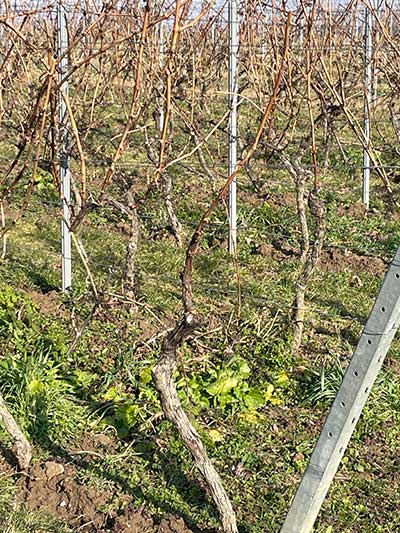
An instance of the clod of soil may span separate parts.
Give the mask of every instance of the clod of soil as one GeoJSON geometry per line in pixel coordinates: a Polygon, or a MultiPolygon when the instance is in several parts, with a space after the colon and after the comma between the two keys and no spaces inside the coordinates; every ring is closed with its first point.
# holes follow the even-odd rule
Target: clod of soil
{"type": "Polygon", "coordinates": [[[140,532],[147,533],[154,533],[154,526],[152,518],[143,511],[136,511],[128,507],[125,511],[123,516],[117,517],[114,524],[113,533],[136,533],[140,532]]]}

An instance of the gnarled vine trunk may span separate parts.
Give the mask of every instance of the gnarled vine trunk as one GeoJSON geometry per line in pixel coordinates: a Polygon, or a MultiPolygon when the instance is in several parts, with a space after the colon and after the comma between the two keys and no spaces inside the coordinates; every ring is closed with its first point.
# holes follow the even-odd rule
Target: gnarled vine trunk
{"type": "Polygon", "coordinates": [[[0,393],[0,421],[4,426],[7,431],[14,440],[15,442],[15,453],[20,469],[25,470],[29,467],[32,455],[31,445],[18,425],[16,421],[6,406],[3,398],[0,393]]]}
{"type": "Polygon", "coordinates": [[[160,395],[164,414],[174,425],[178,431],[184,443],[192,454],[197,467],[206,481],[221,517],[224,533],[237,533],[236,517],[231,503],[223,486],[221,478],[209,458],[199,435],[182,407],[177,391],[173,375],[176,370],[176,364],[177,350],[183,341],[193,330],[194,326],[190,319],[184,318],[165,339],[159,360],[153,370],[154,383],[160,395]]]}

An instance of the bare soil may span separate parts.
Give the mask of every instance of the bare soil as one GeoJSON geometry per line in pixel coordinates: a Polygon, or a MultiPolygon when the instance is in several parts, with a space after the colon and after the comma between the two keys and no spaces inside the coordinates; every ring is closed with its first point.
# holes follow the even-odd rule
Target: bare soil
{"type": "MultiPolygon", "coordinates": [[[[350,251],[344,250],[331,249],[322,251],[318,266],[322,270],[335,273],[349,271],[357,273],[366,272],[379,276],[383,276],[387,270],[388,266],[386,262],[381,258],[367,255],[360,255],[350,251]]],[[[265,256],[269,256],[278,261],[283,261],[289,257],[296,255],[296,250],[288,245],[283,241],[271,243],[263,243],[257,248],[256,253],[265,256]]]]}
{"type": "Polygon", "coordinates": [[[51,290],[47,292],[40,292],[33,290],[28,290],[24,292],[33,302],[36,305],[43,311],[46,313],[59,313],[61,306],[60,301],[59,292],[55,290],[51,290]]]}
{"type": "MultiPolygon", "coordinates": [[[[159,521],[154,520],[144,509],[135,508],[132,504],[132,498],[128,495],[117,494],[110,489],[82,480],[82,475],[75,465],[67,463],[57,457],[46,461],[34,464],[24,475],[18,474],[17,488],[18,486],[17,501],[26,505],[29,509],[46,511],[76,530],[87,533],[191,533],[181,516],[167,515],[159,521]]],[[[12,457],[7,450],[2,449],[0,455],[0,475],[11,476],[16,473],[15,467],[10,463],[12,457]]]]}
{"type": "Polygon", "coordinates": [[[319,266],[321,269],[330,272],[335,272],[352,271],[357,273],[362,272],[367,272],[381,276],[387,271],[387,264],[381,258],[363,255],[359,255],[349,251],[334,250],[323,251],[321,255],[319,266]]]}
{"type": "Polygon", "coordinates": [[[362,218],[362,217],[367,215],[368,212],[365,207],[362,203],[363,202],[357,202],[349,205],[340,205],[337,210],[337,214],[340,216],[349,216],[362,218]]]}
{"type": "Polygon", "coordinates": [[[63,464],[58,458],[41,463],[34,464],[30,469],[25,477],[20,479],[19,486],[18,501],[31,509],[45,510],[73,528],[86,533],[90,533],[111,531],[115,533],[191,533],[182,518],[167,514],[158,525],[145,510],[132,507],[130,495],[122,496],[116,495],[113,491],[79,479],[79,473],[73,464],[63,464]],[[115,509],[115,501],[120,502],[120,509],[115,509]]]}
{"type": "Polygon", "coordinates": [[[154,523],[150,516],[143,512],[139,511],[135,511],[127,508],[123,516],[117,518],[114,527],[113,532],[118,533],[186,533],[190,533],[190,531],[186,526],[182,518],[170,515],[162,519],[159,525],[154,525],[154,523]]]}

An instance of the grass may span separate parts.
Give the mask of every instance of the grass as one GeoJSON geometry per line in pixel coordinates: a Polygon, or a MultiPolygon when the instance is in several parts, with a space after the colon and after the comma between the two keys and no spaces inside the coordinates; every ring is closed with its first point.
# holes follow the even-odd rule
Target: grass
{"type": "MultiPolygon", "coordinates": [[[[206,228],[194,266],[194,299],[200,323],[195,335],[180,348],[176,378],[181,398],[222,476],[238,516],[241,533],[277,532],[308,460],[382,280],[382,261],[372,265],[372,255],[389,261],[398,245],[400,216],[390,208],[377,175],[371,175],[371,211],[366,214],[360,202],[362,150],[354,146],[354,134],[342,117],[336,130],[346,157],[336,148],[330,153],[330,167],[320,180],[327,211],[327,233],[323,259],[308,289],[304,342],[298,353],[291,352],[292,314],[300,241],[294,182],[262,141],[251,162],[251,179],[242,171],[238,178],[239,247],[236,258],[228,256],[226,206],[217,209],[206,228]]],[[[90,212],[79,231],[102,303],[85,329],[74,352],[68,352],[73,338],[94,308],[93,290],[85,268],[74,250],[73,273],[74,287],[70,294],[60,294],[60,227],[59,198],[50,173],[39,169],[35,192],[23,219],[9,232],[6,258],[0,262],[0,392],[33,444],[35,465],[55,457],[72,468],[83,487],[102,493],[110,490],[113,498],[99,508],[109,519],[103,529],[112,531],[112,517],[127,505],[148,510],[158,519],[166,512],[182,515],[191,528],[218,529],[219,519],[190,456],[172,426],[162,418],[160,402],[151,380],[151,370],[161,351],[162,335],[182,313],[180,276],[185,251],[177,248],[168,230],[165,208],[159,191],[153,191],[139,208],[142,230],[137,260],[140,280],[137,309],[128,308],[122,293],[129,220],[108,205],[90,212]]],[[[397,531],[400,523],[398,462],[400,441],[400,340],[396,338],[315,526],[316,533],[397,531]]],[[[118,46],[118,68],[109,81],[108,68],[115,66],[111,54],[71,79],[71,101],[86,156],[89,200],[97,198],[109,159],[121,138],[133,89],[132,62],[138,42],[134,37],[127,48],[118,46]],[[93,96],[97,96],[93,121],[87,119],[93,96]]],[[[203,108],[196,99],[200,85],[213,79],[214,55],[225,50],[202,45],[200,58],[185,39],[179,78],[173,83],[173,111],[166,151],[167,160],[194,147],[181,115],[193,113],[193,121],[201,140],[227,111],[226,74],[222,68],[203,108]]],[[[215,180],[209,180],[195,155],[168,168],[174,182],[173,201],[188,240],[212,196],[226,179],[226,122],[201,146],[215,180]]],[[[44,74],[41,59],[24,50],[21,74],[10,75],[4,95],[2,158],[3,190],[16,176],[5,172],[22,139],[32,138],[27,124],[36,88],[44,74]],[[26,84],[26,65],[32,81],[26,84]]],[[[141,91],[139,122],[133,124],[116,168],[131,178],[139,198],[155,174],[145,152],[142,126],[147,124],[150,143],[158,149],[152,84],[141,91]]],[[[21,505],[16,495],[20,477],[0,468],[0,531],[69,531],[68,525],[21,505]]],[[[302,53],[296,51],[292,74],[294,94],[279,100],[268,128],[272,137],[293,120],[286,132],[290,152],[298,150],[298,142],[309,130],[309,111],[303,101],[302,53]],[[302,108],[295,118],[297,102],[302,108]]],[[[251,102],[267,103],[271,86],[268,72],[271,56],[267,55],[262,66],[241,64],[239,85],[246,96],[240,106],[239,129],[242,144],[251,146],[261,113],[251,102]]],[[[351,69],[339,82],[351,111],[361,115],[363,93],[351,69]]],[[[372,138],[384,165],[397,158],[395,132],[382,130],[372,138]]],[[[30,175],[27,169],[9,198],[8,223],[21,206],[30,175]]],[[[322,165],[324,127],[316,126],[317,160],[322,165]]],[[[72,174],[79,185],[80,169],[72,137],[72,174]]],[[[154,77],[155,60],[145,53],[144,75],[154,77]]],[[[40,55],[50,41],[46,33],[35,49],[40,55]]],[[[104,16],[99,40],[107,37],[109,17],[104,16]]],[[[374,130],[388,117],[378,109],[374,130]]],[[[1,429],[0,441],[8,449],[13,444],[1,429]]],[[[380,89],[390,98],[391,88],[380,79],[380,89]]],[[[121,200],[121,192],[113,185],[107,193],[121,200]]],[[[312,158],[307,150],[301,161],[309,166],[312,158]]],[[[313,97],[316,119],[320,100],[313,97]]],[[[343,61],[330,51],[329,61],[343,61]]],[[[70,57],[81,59],[79,47],[70,57]]],[[[11,61],[18,48],[10,46],[11,61]]],[[[329,97],[324,106],[336,102],[329,97]]]]}
{"type": "MultiPolygon", "coordinates": [[[[185,256],[165,229],[165,214],[156,193],[141,211],[143,231],[138,256],[141,283],[139,311],[131,312],[115,295],[121,291],[127,235],[118,225],[120,216],[108,208],[92,213],[80,232],[99,291],[108,297],[84,332],[75,353],[67,353],[76,326],[82,324],[94,304],[85,269],[75,253],[73,293],[60,295],[59,240],[58,210],[49,203],[48,192],[42,191],[21,221],[10,233],[6,260],[0,263],[0,334],[2,341],[0,388],[11,409],[34,444],[37,461],[56,455],[69,458],[86,436],[109,432],[115,441],[116,450],[86,457],[84,466],[76,465],[78,474],[89,486],[111,486],[117,503],[128,495],[136,507],[144,505],[157,518],[169,511],[183,516],[190,527],[218,528],[218,517],[187,452],[171,425],[159,418],[160,404],[149,375],[160,350],[159,334],[181,314],[179,273],[185,256]]],[[[214,216],[202,240],[199,257],[195,260],[194,297],[201,323],[199,337],[188,341],[180,351],[178,378],[181,397],[191,413],[228,490],[238,514],[241,533],[277,532],[314,446],[323,421],[383,278],[369,267],[362,271],[347,263],[336,272],[321,266],[315,273],[307,295],[306,329],[302,351],[291,354],[291,309],[298,266],[299,233],[292,184],[282,173],[265,169],[265,179],[269,181],[269,196],[257,198],[249,181],[241,182],[239,251],[235,260],[226,253],[225,216],[223,208],[214,216]],[[237,361],[246,362],[250,373],[234,383],[225,379],[237,361]],[[260,398],[256,408],[249,408],[249,397],[260,398]],[[222,388],[214,397],[210,392],[217,382],[222,388]],[[283,387],[278,384],[283,375],[288,376],[283,387]],[[275,388],[268,398],[269,384],[275,388]],[[237,303],[241,295],[240,317],[237,303]]],[[[399,342],[396,338],[316,525],[316,532],[397,531],[399,520],[396,463],[399,451],[399,342]]],[[[327,175],[324,193],[328,211],[327,243],[343,256],[349,253],[392,257],[400,224],[397,214],[389,215],[379,200],[368,215],[355,205],[356,193],[348,184],[348,173],[338,170],[327,175]]],[[[63,531],[47,517],[13,505],[9,499],[4,512],[4,531],[63,531]]],[[[178,176],[179,190],[187,193],[177,212],[189,237],[209,194],[195,188],[196,183],[178,176]]],[[[10,444],[3,432],[2,443],[10,444]]]]}

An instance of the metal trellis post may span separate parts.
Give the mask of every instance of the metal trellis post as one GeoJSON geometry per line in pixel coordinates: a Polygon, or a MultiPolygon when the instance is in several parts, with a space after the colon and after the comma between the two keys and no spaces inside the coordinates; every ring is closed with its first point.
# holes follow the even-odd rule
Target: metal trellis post
{"type": "MultiPolygon", "coordinates": [[[[4,29],[2,24],[0,27],[0,42],[4,41],[3,40],[4,34],[4,29]]],[[[1,51],[0,52],[0,60],[3,61],[3,55],[1,51]]]]}
{"type": "MultiPolygon", "coordinates": [[[[379,77],[379,70],[377,66],[376,46],[372,29],[371,28],[372,50],[372,55],[374,56],[373,65],[373,85],[372,89],[373,93],[372,104],[372,108],[375,109],[377,102],[378,95],[379,77]]],[[[379,0],[374,0],[373,4],[377,12],[376,14],[379,20],[383,14],[382,9],[380,13],[379,6],[379,0]]],[[[373,19],[371,13],[371,24],[373,24],[373,19]]],[[[372,57],[371,60],[372,62],[372,57]]]]}
{"type": "Polygon", "coordinates": [[[364,114],[364,133],[366,146],[364,146],[363,153],[363,178],[362,197],[364,206],[369,210],[370,194],[370,156],[369,152],[370,146],[370,114],[373,94],[372,79],[372,15],[371,10],[366,6],[364,11],[365,15],[365,91],[364,114]]]}
{"type": "Polygon", "coordinates": [[[212,46],[214,47],[217,43],[217,36],[216,38],[217,32],[217,21],[216,19],[212,21],[211,28],[211,36],[212,46]]]}
{"type": "MultiPolygon", "coordinates": [[[[69,164],[69,139],[68,116],[67,108],[62,94],[68,96],[69,89],[68,82],[65,80],[60,86],[59,103],[60,141],[61,142],[60,153],[60,172],[61,194],[62,208],[63,218],[61,222],[62,248],[62,288],[63,292],[72,287],[72,253],[70,223],[71,179],[69,164]]],[[[66,23],[66,14],[64,6],[59,1],[57,4],[57,30],[59,65],[59,82],[63,80],[68,71],[68,58],[66,52],[68,45],[68,37],[66,23]]]]}
{"type": "MultiPolygon", "coordinates": [[[[228,9],[229,41],[229,78],[228,82],[229,102],[229,153],[228,158],[229,176],[233,173],[237,165],[237,121],[238,93],[237,65],[238,43],[238,17],[237,0],[229,0],[228,9]]],[[[231,184],[229,190],[229,251],[231,254],[235,253],[237,242],[237,183],[235,178],[231,184]]]]}
{"type": "MultiPolygon", "coordinates": [[[[159,25],[159,47],[160,63],[160,67],[163,68],[164,62],[164,31],[163,22],[161,21],[159,25]]],[[[162,99],[160,100],[159,113],[159,130],[162,132],[164,125],[164,103],[162,99]]]]}
{"type": "Polygon", "coordinates": [[[382,286],[348,367],[339,390],[334,401],[308,465],[280,533],[309,533],[312,528],[362,411],[400,323],[400,246],[389,268],[382,286]]]}
{"type": "Polygon", "coordinates": [[[261,53],[262,61],[265,61],[267,56],[267,40],[266,42],[267,36],[269,23],[268,10],[266,9],[263,13],[263,18],[261,22],[262,26],[262,28],[260,32],[261,38],[261,53]]]}

